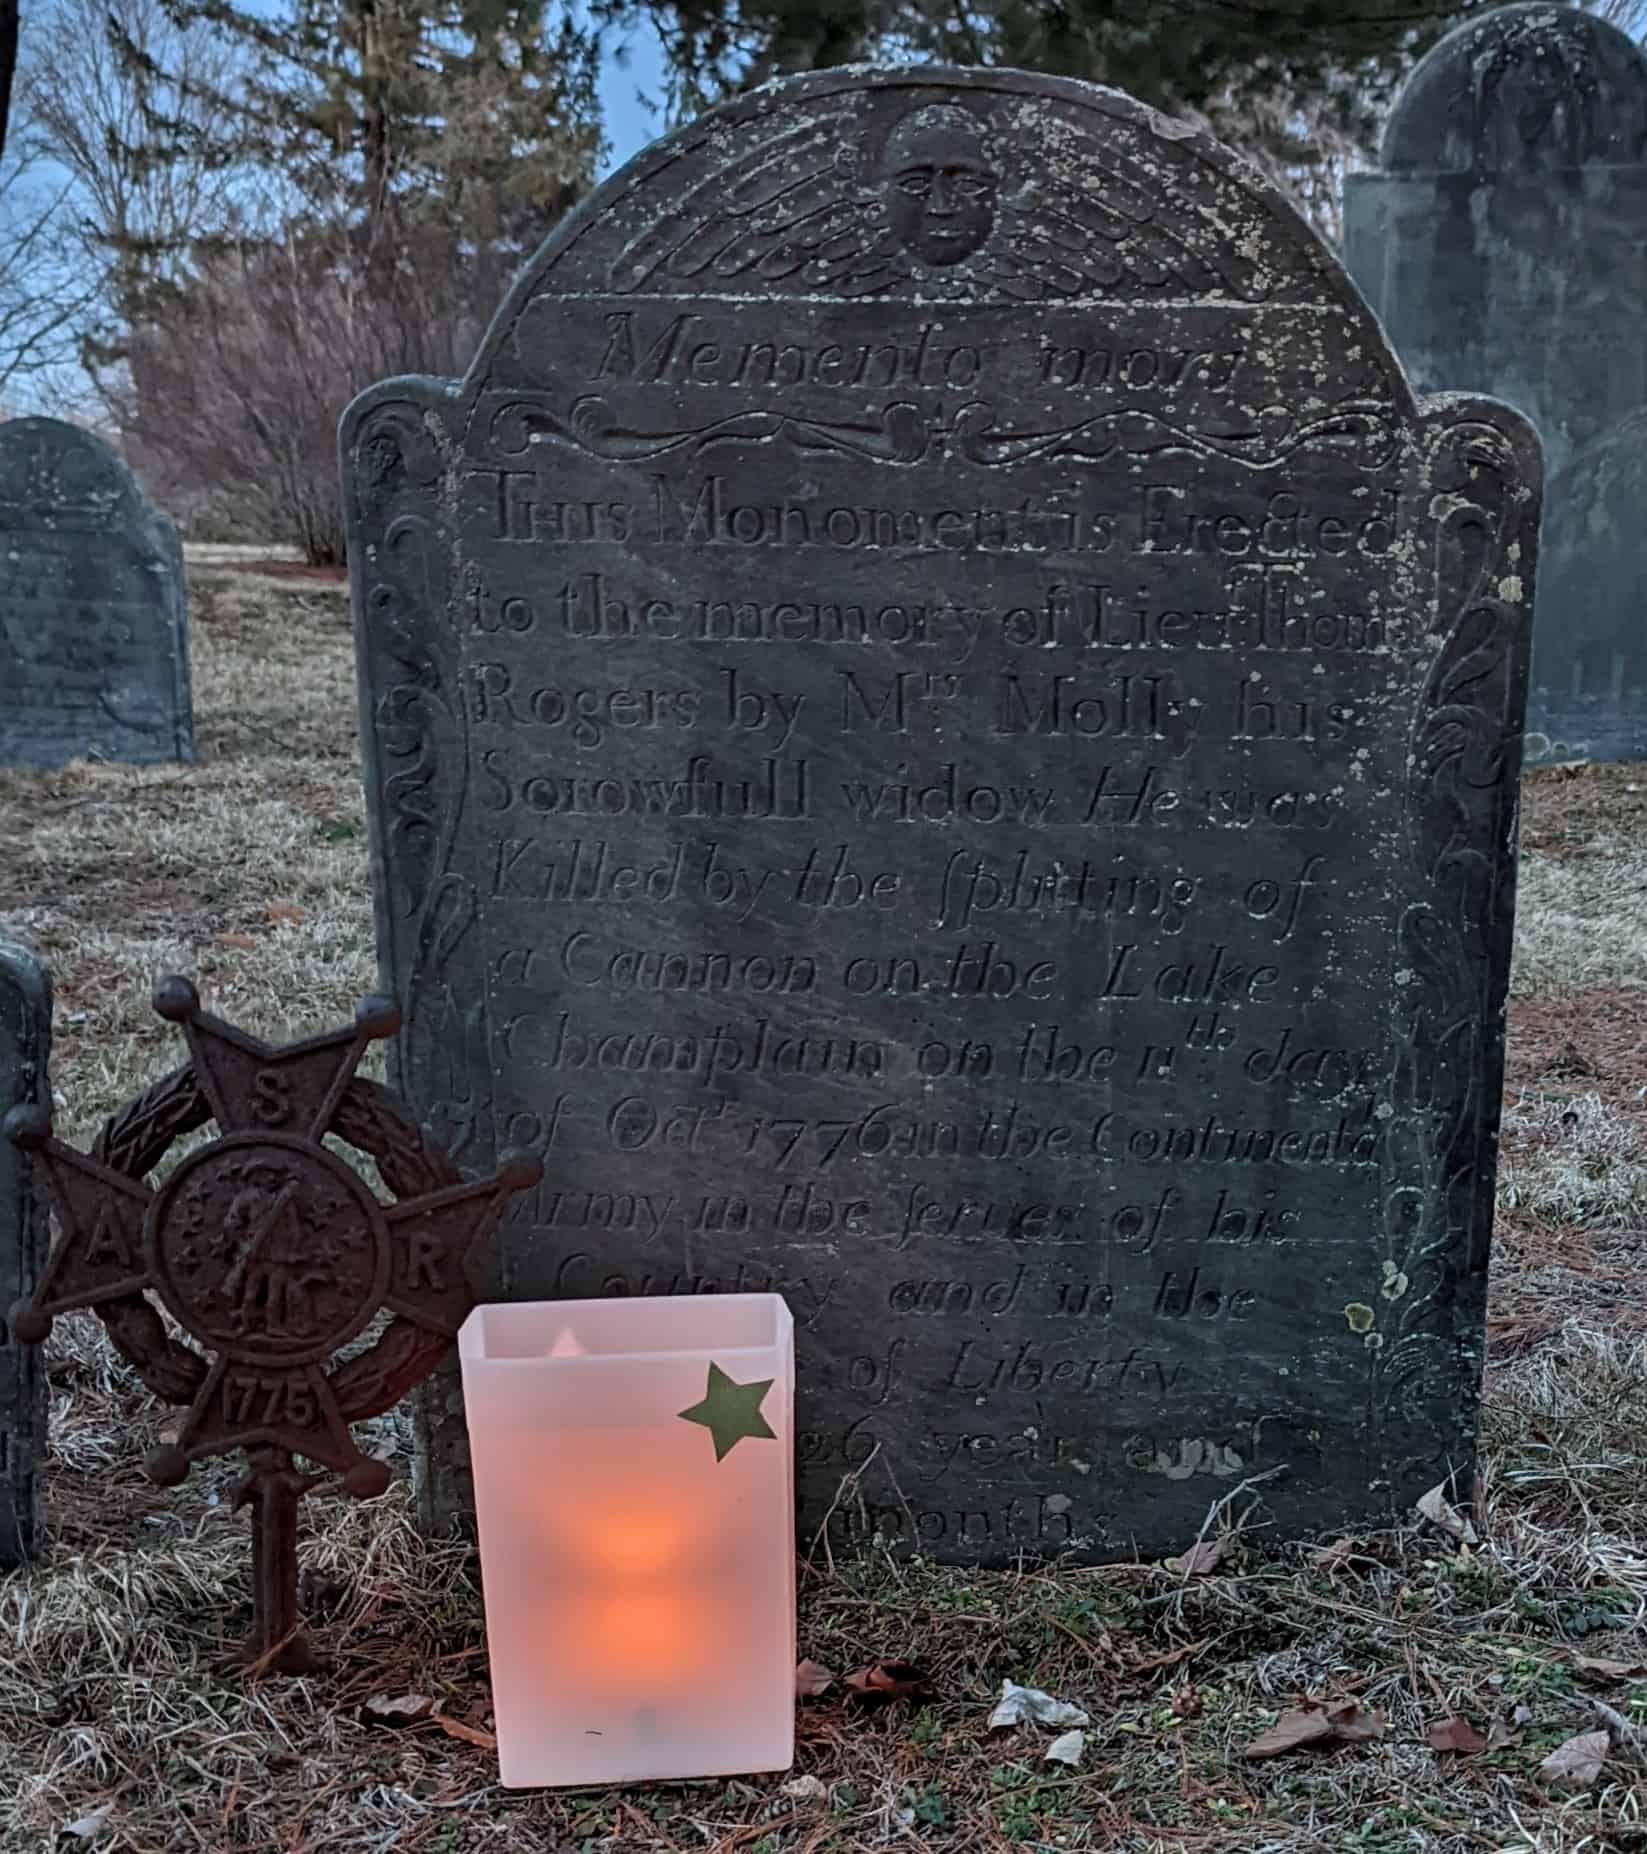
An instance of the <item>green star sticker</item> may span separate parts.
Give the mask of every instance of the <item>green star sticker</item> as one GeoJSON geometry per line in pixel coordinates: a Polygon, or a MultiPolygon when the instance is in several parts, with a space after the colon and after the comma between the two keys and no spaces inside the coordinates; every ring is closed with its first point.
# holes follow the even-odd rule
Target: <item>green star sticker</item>
{"type": "Polygon", "coordinates": [[[709,1366],[706,1393],[702,1401],[678,1413],[681,1419],[698,1424],[710,1430],[713,1437],[717,1463],[724,1459],[737,1442],[745,1438],[775,1439],[775,1433],[760,1413],[760,1407],[774,1380],[738,1384],[712,1362],[709,1366]]]}

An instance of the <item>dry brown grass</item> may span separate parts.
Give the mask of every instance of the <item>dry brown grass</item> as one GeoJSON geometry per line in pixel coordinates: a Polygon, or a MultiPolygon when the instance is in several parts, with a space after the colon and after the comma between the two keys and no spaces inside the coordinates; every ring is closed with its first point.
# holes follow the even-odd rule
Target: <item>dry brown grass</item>
{"type": "Polygon", "coordinates": [[[66,1137],[79,1137],[175,1054],[175,1034],[153,1015],[147,1000],[155,978],[173,969],[195,974],[212,1008],[258,1032],[293,1035],[336,1026],[375,979],[347,598],[340,588],[280,587],[219,569],[194,567],[189,586],[198,765],[142,769],[79,763],[49,775],[0,769],[0,839],[9,846],[0,902],[0,929],[35,946],[51,962],[56,996],[55,1075],[75,1080],[63,1124],[66,1137]]]}
{"type": "Polygon", "coordinates": [[[1647,838],[1614,838],[1592,848],[1583,858],[1557,858],[1529,851],[1524,857],[1518,889],[1518,924],[1512,989],[1517,998],[1547,998],[1597,986],[1640,986],[1647,983],[1647,838]]]}
{"type": "Polygon", "coordinates": [[[1616,1227],[1647,1221],[1647,1148],[1641,1120],[1592,1092],[1506,1100],[1502,1125],[1506,1149],[1499,1176],[1500,1204],[1559,1221],[1616,1227]]]}
{"type": "MultiPolygon", "coordinates": [[[[795,1804],[777,1778],[554,1796],[501,1792],[490,1757],[429,1725],[391,1730],[364,1723],[360,1706],[372,1694],[419,1691],[462,1722],[486,1722],[481,1614],[466,1550],[419,1539],[398,1491],[374,1507],[316,1502],[306,1545],[310,1602],[337,1660],[329,1679],[252,1686],[215,1669],[246,1623],[247,1570],[242,1528],[203,1487],[153,1503],[127,1539],[79,1538],[47,1569],[0,1586],[0,1846],[48,1846],[51,1829],[112,1803],[110,1846],[138,1849],[651,1849],[1088,1848],[1154,1854],[1192,1850],[1536,1850],[1562,1853],[1646,1845],[1630,1735],[1647,1721],[1647,1691],[1626,1678],[1586,1684],[1573,1654],[1639,1658],[1647,1587],[1647,1499],[1636,1450],[1647,1408],[1644,1348],[1571,1330],[1494,1384],[1478,1545],[1470,1550],[1431,1528],[1371,1539],[1336,1573],[1313,1569],[1303,1548],[1237,1563],[1229,1575],[1186,1584],[1157,1566],[978,1575],[874,1560],[807,1581],[802,1646],[838,1669],[887,1654],[915,1657],[933,1676],[934,1702],[867,1715],[828,1696],[804,1706],[797,1771],[819,1777],[827,1799],[795,1804]],[[1256,1766],[1242,1747],[1302,1692],[1352,1692],[1387,1715],[1389,1736],[1376,1746],[1256,1766]],[[990,1738],[983,1721],[1005,1676],[1076,1698],[1095,1720],[1081,1772],[1053,1771],[1021,1734],[990,1738]],[[1545,1793],[1533,1773],[1548,1749],[1614,1715],[1621,1746],[1604,1785],[1584,1799],[1545,1793]],[[1483,1758],[1440,1758],[1424,1743],[1425,1730],[1455,1710],[1485,1728],[1526,1708],[1517,1743],[1483,1758]]],[[[59,1459],[58,1478],[85,1478],[80,1463],[59,1459]]],[[[112,1480],[136,1481],[130,1454],[112,1480]]]]}
{"type": "MultiPolygon", "coordinates": [[[[1333,1572],[1311,1566],[1309,1547],[1269,1548],[1261,1509],[1230,1573],[1186,1584],[1157,1566],[983,1574],[874,1559],[806,1579],[802,1651],[842,1670],[882,1657],[914,1658],[931,1672],[933,1701],[869,1714],[829,1696],[803,1706],[797,1772],[822,1779],[821,1801],[786,1796],[781,1777],[556,1796],[502,1792],[490,1754],[427,1725],[367,1725],[360,1706],[373,1693],[417,1691],[457,1720],[484,1726],[487,1702],[481,1616],[468,1551],[417,1537],[401,1490],[370,1506],[315,1500],[306,1517],[307,1602],[336,1661],[327,1679],[253,1684],[218,1669],[247,1624],[248,1556],[226,1463],[168,1495],[146,1486],[137,1464],[164,1415],[86,1320],[60,1321],[51,1345],[51,1561],[0,1582],[0,1849],[373,1851],[562,1850],[591,1854],[816,1854],[888,1848],[1114,1850],[1119,1854],[1600,1853],[1647,1848],[1647,1681],[1586,1679],[1573,1655],[1647,1658],[1646,1283],[1635,1265],[1647,1196],[1630,1017],[1608,1002],[1647,982],[1647,813],[1614,770],[1530,782],[1520,980],[1529,997],[1587,1000],[1569,1027],[1550,1011],[1514,1057],[1495,1320],[1517,1336],[1489,1374],[1478,1545],[1423,1526],[1366,1541],[1333,1572]],[[1248,1739],[1302,1693],[1352,1692],[1390,1720],[1381,1744],[1257,1765],[1240,1755],[1248,1739]],[[1079,1772],[1042,1765],[1034,1742],[984,1730],[991,1698],[1008,1675],[1079,1700],[1095,1721],[1079,1772]],[[1610,1730],[1614,1755],[1594,1792],[1570,1798],[1539,1784],[1539,1759],[1570,1732],[1610,1730]],[[1517,1741],[1480,1758],[1439,1756],[1424,1732],[1455,1709],[1482,1728],[1520,1709],[1517,1741]],[[107,1809],[95,1840],[57,1832],[107,1809]]],[[[174,1037],[147,1009],[149,983],[168,967],[195,972],[212,1006],[274,1036],[338,1022],[373,976],[346,605],[334,589],[246,576],[218,549],[191,584],[200,768],[0,775],[0,837],[18,850],[0,879],[0,928],[45,950],[58,978],[57,1081],[72,1138],[176,1057],[174,1037]]],[[[405,1466],[406,1434],[390,1417],[372,1442],[405,1466]]]]}

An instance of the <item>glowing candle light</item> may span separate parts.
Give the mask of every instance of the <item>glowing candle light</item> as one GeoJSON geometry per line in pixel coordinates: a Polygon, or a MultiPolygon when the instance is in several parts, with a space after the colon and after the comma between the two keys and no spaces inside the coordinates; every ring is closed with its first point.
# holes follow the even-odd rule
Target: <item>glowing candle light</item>
{"type": "Polygon", "coordinates": [[[510,1787],[666,1780],[786,1769],[792,1760],[795,1645],[792,1320],[782,1299],[771,1294],[482,1305],[458,1335],[474,1477],[501,1778],[510,1787]]]}

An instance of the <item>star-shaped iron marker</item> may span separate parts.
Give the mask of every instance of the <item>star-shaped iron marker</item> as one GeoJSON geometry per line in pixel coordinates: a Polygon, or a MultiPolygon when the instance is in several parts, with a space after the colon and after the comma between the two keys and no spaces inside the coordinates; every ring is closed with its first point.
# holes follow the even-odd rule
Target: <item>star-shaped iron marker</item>
{"type": "Polygon", "coordinates": [[[538,1181],[543,1168],[534,1154],[505,1155],[495,1176],[468,1184],[389,1092],[355,1077],[369,1043],[395,1034],[401,1017],[390,999],[365,999],[353,1028],[286,1046],[269,1046],[202,1011],[194,985],[174,976],[156,988],[155,1010],[184,1029],[192,1061],[112,1119],[91,1156],[53,1139],[47,1110],[24,1106],[6,1116],[5,1132],[35,1155],[61,1229],[34,1296],[11,1311],[12,1337],[24,1344],[44,1340],[58,1312],[99,1309],[140,1371],[189,1407],[174,1438],[149,1452],[146,1470],[162,1486],[182,1482],[194,1461],[245,1447],[252,1463],[241,1497],[255,1504],[257,1627],[253,1654],[293,1672],[309,1664],[296,1629],[296,1500],[323,1477],[297,1473],[294,1454],[339,1473],[349,1495],[371,1498],[389,1486],[388,1467],[357,1449],[348,1425],[387,1409],[433,1368],[475,1301],[465,1258],[498,1221],[510,1196],[538,1181]],[[212,1119],[219,1137],[185,1155],[156,1189],[143,1181],[175,1139],[212,1119]],[[325,1141],[329,1135],[373,1157],[395,1200],[386,1204],[325,1141]],[[360,1339],[383,1309],[397,1316],[370,1346],[328,1369],[336,1353],[360,1339]],[[199,1352],[173,1342],[141,1297],[154,1294],[199,1352]]]}
{"type": "Polygon", "coordinates": [[[701,1425],[709,1430],[713,1438],[717,1464],[743,1439],[775,1439],[775,1433],[760,1413],[760,1407],[773,1382],[769,1380],[738,1384],[711,1361],[709,1365],[705,1397],[698,1403],[678,1413],[681,1419],[701,1425]]]}

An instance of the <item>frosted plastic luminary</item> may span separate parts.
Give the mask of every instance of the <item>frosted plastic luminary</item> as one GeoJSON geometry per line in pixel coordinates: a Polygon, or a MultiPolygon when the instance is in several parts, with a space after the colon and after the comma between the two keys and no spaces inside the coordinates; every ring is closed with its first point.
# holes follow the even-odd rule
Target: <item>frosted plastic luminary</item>
{"type": "Polygon", "coordinates": [[[599,1784],[783,1770],[793,1761],[795,1616],[792,1317],[778,1295],[709,1296],[481,1305],[458,1335],[474,1476],[489,1652],[502,1781],[508,1787],[599,1784]]]}

